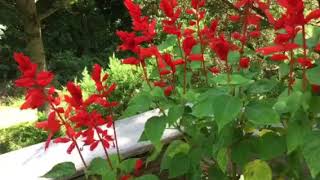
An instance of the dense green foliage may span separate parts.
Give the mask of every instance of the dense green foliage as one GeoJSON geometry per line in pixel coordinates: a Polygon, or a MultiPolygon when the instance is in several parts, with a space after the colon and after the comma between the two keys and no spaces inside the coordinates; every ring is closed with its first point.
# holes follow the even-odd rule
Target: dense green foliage
{"type": "Polygon", "coordinates": [[[39,129],[34,126],[34,123],[21,123],[8,128],[2,129],[0,129],[0,154],[15,150],[32,145],[38,143],[45,141],[47,137],[47,133],[42,130],[39,129]]]}

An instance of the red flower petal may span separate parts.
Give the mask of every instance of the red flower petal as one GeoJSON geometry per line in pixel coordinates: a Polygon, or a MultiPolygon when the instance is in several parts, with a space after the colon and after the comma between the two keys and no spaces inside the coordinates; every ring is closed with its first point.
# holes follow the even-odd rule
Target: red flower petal
{"type": "Polygon", "coordinates": [[[173,86],[169,86],[164,90],[164,94],[167,96],[171,96],[170,95],[174,88],[173,86]]]}
{"type": "Polygon", "coordinates": [[[249,67],[250,63],[250,59],[247,57],[242,57],[239,62],[239,65],[240,67],[245,69],[249,67]]]}
{"type": "Polygon", "coordinates": [[[190,56],[189,54],[189,59],[192,61],[204,61],[204,58],[202,54],[191,54],[190,56]]]}
{"type": "Polygon", "coordinates": [[[48,86],[46,85],[50,84],[54,77],[53,73],[47,71],[43,71],[37,74],[37,84],[43,87],[48,86]]]}
{"type": "Polygon", "coordinates": [[[270,59],[274,61],[283,61],[289,58],[284,54],[273,54],[270,59]]]}
{"type": "Polygon", "coordinates": [[[54,139],[54,141],[52,142],[57,143],[66,143],[70,141],[70,139],[68,138],[62,137],[61,137],[54,139]]]}
{"type": "Polygon", "coordinates": [[[92,151],[96,148],[99,143],[99,141],[97,141],[93,142],[90,146],[90,151],[92,151]]]}
{"type": "Polygon", "coordinates": [[[314,10],[307,15],[305,19],[305,23],[307,23],[311,21],[312,19],[316,19],[320,18],[320,9],[315,9],[317,10],[314,10]]]}
{"type": "Polygon", "coordinates": [[[123,59],[122,63],[125,64],[127,64],[136,65],[140,63],[140,60],[134,57],[128,57],[130,58],[123,59]]]}

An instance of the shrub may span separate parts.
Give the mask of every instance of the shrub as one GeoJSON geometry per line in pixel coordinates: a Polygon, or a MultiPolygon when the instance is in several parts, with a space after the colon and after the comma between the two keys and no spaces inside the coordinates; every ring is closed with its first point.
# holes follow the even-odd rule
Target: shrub
{"type": "Polygon", "coordinates": [[[23,123],[9,127],[4,129],[0,129],[0,154],[19,149],[28,146],[39,143],[45,141],[47,137],[47,133],[44,131],[35,127],[34,123],[26,122],[28,123],[23,123]]]}

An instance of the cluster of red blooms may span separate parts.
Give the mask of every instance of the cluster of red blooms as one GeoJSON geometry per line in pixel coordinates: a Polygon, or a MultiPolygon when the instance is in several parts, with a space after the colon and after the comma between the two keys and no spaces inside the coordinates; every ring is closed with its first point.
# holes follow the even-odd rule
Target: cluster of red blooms
{"type": "MultiPolygon", "coordinates": [[[[217,33],[218,20],[212,20],[210,26],[201,22],[205,19],[206,13],[204,8],[206,0],[191,0],[191,6],[184,12],[193,18],[188,22],[188,27],[184,28],[181,22],[178,21],[182,13],[182,8],[180,8],[177,0],[160,0],[160,8],[166,17],[162,22],[162,29],[164,33],[177,36],[177,44],[183,52],[181,59],[173,60],[173,55],[166,53],[161,54],[152,41],[156,34],[155,29],[155,20],[150,20],[146,17],[142,15],[140,7],[131,0],[125,0],[125,4],[132,18],[133,24],[133,32],[128,32],[118,31],[117,33],[123,43],[120,47],[120,50],[133,52],[137,56],[128,58],[123,60],[123,64],[141,65],[144,69],[146,66],[145,59],[155,55],[161,80],[153,82],[155,86],[166,88],[164,93],[168,96],[173,89],[175,80],[173,80],[177,65],[184,65],[184,74],[188,69],[188,63],[194,61],[198,61],[202,62],[202,68],[205,73],[209,70],[214,74],[218,74],[222,70],[227,72],[231,72],[232,68],[228,63],[228,55],[230,51],[237,51],[241,54],[238,64],[238,70],[250,68],[250,58],[244,55],[244,48],[251,38],[259,38],[261,35],[261,21],[265,16],[277,32],[274,42],[275,45],[257,49],[256,51],[264,55],[271,55],[270,59],[274,61],[283,61],[288,59],[292,63],[297,62],[302,68],[312,68],[312,60],[306,56],[305,28],[304,26],[312,20],[320,17],[320,10],[318,9],[311,12],[306,16],[304,16],[304,4],[302,0],[277,0],[278,4],[286,10],[279,19],[275,19],[271,13],[269,1],[265,2],[258,0],[239,0],[233,5],[241,11],[241,15],[234,14],[229,16],[229,20],[234,23],[242,23],[242,27],[241,32],[232,32],[230,40],[235,40],[239,42],[240,46],[233,43],[222,33],[217,33]],[[219,59],[213,58],[213,62],[205,62],[204,53],[209,47],[219,59]],[[304,44],[302,47],[292,41],[301,30],[304,38],[304,44]],[[304,49],[304,56],[293,60],[293,50],[300,48],[304,49]],[[192,50],[196,45],[200,45],[202,51],[198,54],[193,54],[192,50]],[[254,8],[261,10],[262,14],[257,14],[254,8]],[[290,59],[286,54],[287,50],[291,52],[290,59]],[[172,79],[163,78],[170,74],[172,79]],[[206,63],[210,65],[210,68],[206,69],[206,63]],[[286,30],[284,32],[278,30],[286,30]]],[[[320,51],[320,44],[314,47],[315,51],[320,51]]],[[[145,77],[147,80],[147,75],[145,72],[145,77]]]]}
{"type": "Polygon", "coordinates": [[[48,148],[52,136],[64,126],[66,130],[66,137],[60,137],[54,140],[55,143],[64,143],[71,142],[71,143],[67,151],[70,154],[75,147],[79,148],[76,140],[80,137],[83,139],[84,145],[90,145],[90,150],[94,150],[100,142],[102,143],[104,148],[109,148],[111,142],[113,142],[113,138],[106,129],[102,129],[101,126],[105,125],[109,127],[113,126],[113,121],[111,115],[104,117],[98,112],[94,110],[90,112],[88,109],[89,106],[94,104],[99,105],[105,108],[111,108],[117,106],[118,102],[108,102],[108,96],[116,87],[115,83],[110,86],[104,85],[108,77],[108,74],[104,74],[101,78],[101,67],[96,64],[93,69],[92,78],[95,81],[97,93],[91,95],[86,99],[83,98],[80,87],[71,82],[68,82],[66,87],[70,95],[64,95],[64,101],[68,104],[66,108],[61,107],[61,99],[53,86],[48,87],[54,77],[53,73],[46,71],[37,72],[37,65],[31,62],[29,58],[21,53],[14,53],[14,60],[19,64],[19,69],[22,73],[21,77],[15,81],[16,86],[26,88],[26,97],[25,102],[21,107],[21,109],[25,109],[30,108],[34,109],[49,104],[50,110],[47,121],[39,122],[35,125],[49,132],[45,147],[48,148]],[[95,133],[97,133],[98,138],[95,137],[95,133]]]}
{"type": "MultiPolygon", "coordinates": [[[[204,7],[206,2],[205,0],[192,0],[190,8],[186,9],[186,14],[193,18],[188,23],[188,27],[184,28],[182,24],[178,21],[182,12],[177,0],[161,0],[160,7],[166,17],[162,22],[162,28],[164,33],[176,36],[178,45],[182,52],[182,56],[178,59],[174,60],[173,55],[169,53],[160,53],[156,46],[151,41],[156,36],[155,27],[155,20],[150,20],[146,17],[141,15],[141,10],[138,4],[134,4],[132,0],[124,0],[125,4],[131,16],[133,23],[133,32],[128,32],[118,31],[117,34],[123,42],[119,47],[120,50],[133,52],[136,56],[127,58],[123,60],[123,64],[141,65],[145,70],[146,66],[146,59],[152,56],[156,57],[160,79],[155,81],[153,85],[165,88],[165,94],[169,96],[174,87],[174,79],[177,65],[184,65],[184,74],[188,69],[188,63],[194,61],[198,61],[202,63],[202,68],[205,74],[208,70],[215,74],[219,73],[223,65],[225,69],[229,69],[227,59],[229,51],[243,51],[243,47],[240,47],[228,41],[224,34],[217,35],[218,20],[212,20],[210,26],[205,25],[204,21],[206,14],[204,7]],[[217,55],[222,63],[218,63],[214,60],[212,68],[206,68],[204,53],[208,47],[217,55]],[[198,44],[201,48],[201,53],[193,53],[192,49],[198,44]]],[[[248,40],[248,36],[255,38],[260,37],[260,24],[261,18],[248,10],[247,9],[244,21],[244,32],[241,34],[238,32],[233,33],[232,37],[241,42],[243,46],[248,40]],[[249,26],[254,27],[253,31],[248,32],[249,26]]],[[[239,68],[248,68],[251,60],[247,57],[241,57],[239,64],[239,68]]],[[[249,5],[250,1],[245,1],[235,4],[239,8],[249,5]]],[[[234,22],[240,21],[240,16],[233,15],[229,18],[234,22]]],[[[148,80],[146,72],[144,77],[148,80]]]]}

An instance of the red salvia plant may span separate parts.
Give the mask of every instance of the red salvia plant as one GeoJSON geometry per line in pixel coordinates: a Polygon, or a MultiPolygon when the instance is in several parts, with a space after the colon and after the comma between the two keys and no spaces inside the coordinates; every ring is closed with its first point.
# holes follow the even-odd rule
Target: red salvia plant
{"type": "Polygon", "coordinates": [[[36,127],[46,130],[49,134],[45,146],[46,150],[48,148],[52,137],[63,127],[66,129],[66,137],[55,138],[54,143],[66,143],[71,142],[67,151],[69,154],[76,148],[80,156],[85,167],[88,167],[81,153],[80,143],[76,139],[82,138],[84,145],[90,146],[90,150],[94,150],[100,142],[101,143],[111,168],[112,166],[107,150],[114,141],[117,147],[117,151],[120,159],[119,151],[116,137],[115,126],[112,115],[102,116],[102,114],[94,110],[90,112],[88,108],[92,105],[99,105],[107,109],[117,106],[118,102],[110,102],[107,97],[115,90],[116,86],[115,83],[109,86],[105,85],[105,82],[108,78],[108,73],[104,74],[101,78],[101,67],[97,64],[94,65],[92,77],[96,85],[97,93],[91,95],[86,99],[83,98],[80,86],[76,85],[72,82],[68,82],[66,87],[70,95],[65,95],[63,99],[67,104],[66,109],[61,105],[62,97],[59,97],[57,92],[53,86],[48,87],[53,79],[54,77],[53,73],[46,71],[37,72],[37,65],[31,62],[29,58],[21,53],[15,53],[14,58],[19,65],[19,69],[22,73],[22,75],[19,79],[15,81],[16,86],[26,88],[26,98],[25,102],[21,107],[21,109],[28,109],[26,108],[36,109],[48,104],[50,108],[48,118],[47,120],[36,124],[36,127]],[[100,128],[103,126],[109,128],[113,126],[114,133],[113,136],[108,134],[108,130],[100,128]],[[94,138],[97,133],[98,139],[94,138]]]}
{"type": "MultiPolygon", "coordinates": [[[[239,179],[241,174],[247,178],[255,175],[256,168],[266,169],[266,179],[272,179],[271,170],[267,161],[284,156],[290,160],[293,150],[298,157],[288,163],[304,158],[314,179],[320,172],[320,168],[314,159],[320,160],[316,155],[320,152],[316,147],[318,140],[318,132],[319,111],[311,106],[319,103],[319,62],[314,60],[320,50],[319,37],[308,39],[306,29],[309,23],[320,18],[320,9],[306,13],[303,0],[276,0],[275,2],[258,0],[238,0],[232,5],[236,12],[228,15],[226,22],[241,27],[230,33],[222,32],[219,25],[220,19],[211,19],[207,15],[205,0],[191,0],[188,7],[184,7],[176,0],[161,0],[159,6],[164,17],[159,21],[143,15],[141,7],[132,0],[124,0],[124,4],[128,10],[132,20],[132,32],[120,31],[116,32],[122,42],[117,50],[128,51],[133,55],[123,59],[122,63],[140,67],[150,91],[141,90],[141,96],[128,105],[136,106],[129,110],[139,112],[155,106],[161,110],[160,116],[152,117],[147,121],[143,135],[155,146],[155,153],[147,161],[152,161],[157,152],[161,152],[161,137],[166,127],[170,126],[181,132],[183,139],[170,144],[164,155],[161,170],[169,169],[169,176],[173,178],[183,175],[192,175],[193,179],[212,174],[221,175],[221,179],[227,178],[239,179]],[[265,47],[260,47],[253,42],[264,35],[262,21],[268,24],[275,32],[273,44],[265,47]],[[154,41],[160,33],[175,38],[174,48],[162,50],[154,41]],[[289,74],[280,77],[271,74],[270,79],[266,68],[270,64],[288,68],[289,74]],[[277,19],[272,13],[273,5],[284,10],[277,19]],[[306,137],[293,142],[296,132],[301,129],[302,133],[298,135],[306,137]],[[275,152],[266,150],[271,142],[276,144],[275,152]],[[148,70],[152,69],[155,63],[156,74],[148,75],[148,70]],[[162,88],[164,96],[158,94],[155,88],[162,88]],[[288,81],[285,86],[278,87],[284,80],[288,81]],[[177,169],[175,163],[184,165],[177,169]],[[273,92],[275,86],[281,90],[273,92]],[[306,122],[300,119],[306,117],[306,122]],[[302,86],[299,90],[299,81],[302,86]],[[309,140],[303,144],[304,139],[309,140]],[[244,158],[238,156],[243,154],[244,158]]],[[[66,130],[66,137],[55,139],[54,142],[71,143],[68,149],[69,154],[75,147],[83,160],[78,142],[79,139],[92,150],[102,143],[110,169],[118,169],[112,163],[107,149],[114,144],[119,151],[112,110],[118,103],[109,101],[109,96],[116,88],[116,84],[106,85],[108,74],[102,75],[102,68],[95,64],[91,75],[96,87],[96,92],[84,100],[80,87],[71,82],[67,83],[67,89],[70,95],[66,95],[63,99],[68,105],[65,109],[60,104],[61,99],[57,94],[54,87],[49,87],[54,75],[48,71],[37,72],[37,66],[22,54],[14,54],[23,75],[16,81],[16,85],[27,89],[26,101],[21,108],[37,108],[48,103],[51,109],[47,121],[36,124],[49,132],[46,149],[52,136],[64,126],[66,130]],[[91,108],[95,104],[108,110],[109,114],[105,117],[98,111],[91,108]],[[110,134],[103,126],[114,129],[114,134],[110,134]]],[[[133,179],[141,174],[144,163],[137,159],[131,172],[117,173],[116,177],[122,180],[133,179]]],[[[288,170],[283,174],[302,178],[295,170],[288,170]]]]}

